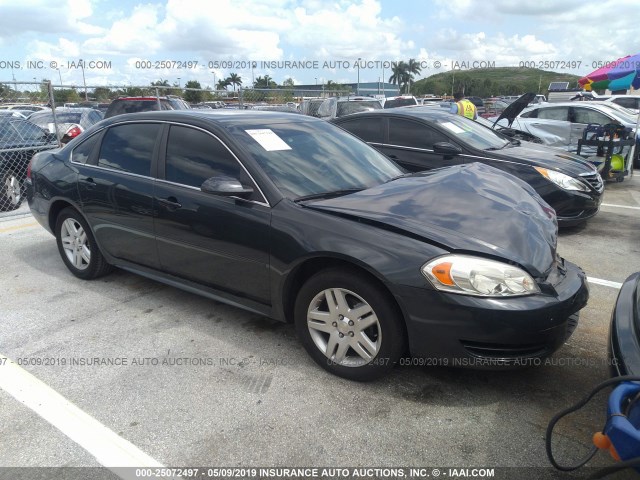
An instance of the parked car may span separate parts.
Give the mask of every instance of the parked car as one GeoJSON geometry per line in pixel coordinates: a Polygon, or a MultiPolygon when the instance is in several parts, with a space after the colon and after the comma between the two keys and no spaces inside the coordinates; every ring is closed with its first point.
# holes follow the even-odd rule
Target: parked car
{"type": "Polygon", "coordinates": [[[605,104],[610,103],[616,104],[633,111],[633,113],[638,114],[640,111],[640,95],[612,95],[603,101],[605,104]]]}
{"type": "Polygon", "coordinates": [[[6,115],[0,115],[0,211],[4,211],[17,209],[22,204],[24,189],[24,181],[26,177],[28,164],[34,154],[42,150],[55,148],[58,146],[55,136],[25,120],[6,115]]]}
{"type": "Polygon", "coordinates": [[[403,95],[401,96],[389,97],[384,100],[383,106],[385,109],[406,106],[414,105],[418,105],[418,102],[414,96],[410,95],[403,95]]]}
{"type": "Polygon", "coordinates": [[[611,360],[612,371],[613,375],[640,375],[640,271],[628,277],[619,292],[610,325],[609,344],[609,356],[611,360]]]}
{"type": "Polygon", "coordinates": [[[370,144],[409,171],[414,172],[454,165],[462,165],[471,162],[481,162],[514,175],[531,185],[557,212],[559,226],[572,226],[583,222],[597,213],[601,202],[604,184],[595,167],[580,157],[542,146],[511,141],[472,120],[438,109],[426,107],[407,107],[359,114],[332,121],[337,125],[352,133],[370,144]]]}
{"type": "MultiPolygon", "coordinates": [[[[512,127],[521,130],[525,131],[538,138],[546,145],[557,147],[573,152],[577,151],[578,140],[582,138],[584,129],[591,123],[603,125],[613,123],[619,124],[635,130],[637,118],[621,106],[606,105],[605,102],[587,101],[585,102],[565,102],[541,104],[523,109],[514,119],[512,127]]],[[[635,167],[640,167],[638,159],[638,147],[637,145],[635,167]]],[[[587,155],[593,154],[592,150],[584,150],[587,155]]],[[[505,125],[508,120],[503,120],[498,123],[505,125]]],[[[639,141],[638,132],[635,132],[639,141]]]]}
{"type": "Polygon", "coordinates": [[[324,99],[318,108],[315,116],[325,119],[337,118],[359,112],[383,109],[382,105],[379,100],[370,97],[354,96],[346,96],[344,97],[333,97],[324,99]]]}
{"type": "Polygon", "coordinates": [[[47,106],[41,105],[26,104],[22,104],[0,104],[0,110],[11,110],[15,109],[32,111],[33,112],[42,110],[46,110],[51,109],[47,106]]]}
{"type": "Polygon", "coordinates": [[[11,117],[19,119],[26,119],[28,115],[29,115],[34,112],[29,111],[27,116],[23,113],[26,111],[14,109],[6,109],[4,110],[0,110],[0,117],[11,117]]]}
{"type": "Polygon", "coordinates": [[[33,216],[54,235],[64,264],[77,278],[90,279],[104,275],[114,266],[276,319],[294,322],[301,341],[314,361],[330,372],[350,379],[367,380],[388,372],[407,348],[414,356],[435,359],[441,364],[493,366],[546,356],[561,346],[577,325],[577,312],[587,303],[588,291],[584,272],[557,254],[557,226],[553,210],[525,182],[486,165],[474,163],[407,176],[384,155],[332,124],[312,117],[279,112],[194,110],[155,112],[119,116],[103,121],[53,155],[41,153],[32,159],[27,194],[33,216]]]}
{"type": "Polygon", "coordinates": [[[109,118],[120,114],[162,110],[175,110],[190,109],[189,105],[180,97],[170,95],[165,97],[121,97],[112,101],[104,114],[104,118],[109,118]]]}
{"type": "Polygon", "coordinates": [[[102,120],[102,115],[98,110],[91,108],[70,108],[60,107],[55,109],[55,121],[57,121],[57,133],[54,124],[54,115],[51,110],[35,112],[28,117],[29,122],[48,130],[50,133],[57,134],[60,140],[63,144],[68,142],[96,123],[102,120]]]}

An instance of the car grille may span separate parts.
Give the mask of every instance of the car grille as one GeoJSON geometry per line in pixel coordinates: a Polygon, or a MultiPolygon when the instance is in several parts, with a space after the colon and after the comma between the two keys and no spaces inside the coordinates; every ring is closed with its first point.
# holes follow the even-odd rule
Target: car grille
{"type": "Polygon", "coordinates": [[[592,174],[580,174],[580,177],[588,183],[597,191],[600,193],[604,190],[604,183],[600,174],[596,172],[592,174]]]}

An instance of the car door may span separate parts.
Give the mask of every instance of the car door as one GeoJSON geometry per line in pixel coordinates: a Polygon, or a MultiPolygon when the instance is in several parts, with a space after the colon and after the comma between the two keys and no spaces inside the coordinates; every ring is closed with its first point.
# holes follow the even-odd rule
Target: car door
{"type": "Polygon", "coordinates": [[[433,128],[421,122],[399,118],[392,117],[388,118],[388,140],[380,150],[408,171],[414,172],[427,170],[464,163],[464,157],[458,155],[446,158],[441,154],[436,154],[433,150],[433,144],[440,142],[454,143],[447,136],[433,128]]]}
{"type": "Polygon", "coordinates": [[[73,150],[72,161],[78,170],[78,188],[84,214],[103,252],[116,258],[155,268],[159,268],[156,250],[153,223],[153,199],[155,159],[161,132],[161,123],[127,123],[112,126],[102,134],[94,135],[73,150]],[[96,142],[96,151],[88,151],[93,148],[92,142],[96,142]]]}
{"type": "MultiPolygon", "coordinates": [[[[570,151],[574,152],[577,151],[578,140],[582,138],[583,132],[590,123],[602,125],[617,122],[603,113],[591,108],[582,106],[576,106],[571,108],[571,112],[570,113],[572,122],[571,125],[570,151]]],[[[586,154],[595,153],[595,148],[592,153],[589,150],[585,149],[582,153],[586,154]]]]}
{"type": "Polygon", "coordinates": [[[265,304],[270,304],[269,281],[269,247],[271,212],[268,204],[247,172],[238,160],[216,135],[198,128],[172,124],[168,129],[166,144],[161,154],[159,178],[155,193],[158,210],[155,229],[161,266],[165,272],[220,290],[265,304]],[[220,175],[230,176],[255,189],[253,196],[243,199],[202,192],[200,188],[205,179],[220,175]]]}
{"type": "Polygon", "coordinates": [[[571,126],[568,106],[551,106],[549,107],[543,107],[527,112],[519,117],[518,125],[522,129],[539,138],[547,145],[556,147],[569,148],[571,135],[571,126]]]}

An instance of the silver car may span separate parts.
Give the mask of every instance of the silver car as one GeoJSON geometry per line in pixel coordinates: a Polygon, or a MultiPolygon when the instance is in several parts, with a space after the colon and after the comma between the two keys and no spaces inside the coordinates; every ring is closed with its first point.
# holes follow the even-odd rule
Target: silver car
{"type": "MultiPolygon", "coordinates": [[[[546,145],[563,148],[573,152],[577,151],[578,141],[583,137],[583,132],[589,123],[593,123],[603,125],[613,123],[620,124],[635,130],[637,119],[629,110],[620,107],[599,102],[563,102],[540,104],[524,109],[514,120],[512,127],[526,132],[540,139],[546,145]]],[[[506,120],[500,120],[499,125],[506,124],[506,120]]]]}

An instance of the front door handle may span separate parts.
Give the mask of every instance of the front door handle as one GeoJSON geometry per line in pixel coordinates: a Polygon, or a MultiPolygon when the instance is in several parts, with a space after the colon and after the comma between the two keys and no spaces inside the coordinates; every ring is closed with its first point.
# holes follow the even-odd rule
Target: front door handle
{"type": "Polygon", "coordinates": [[[171,196],[165,199],[160,199],[158,200],[160,204],[164,205],[168,210],[175,210],[181,208],[182,206],[175,197],[171,196]]]}
{"type": "Polygon", "coordinates": [[[396,159],[399,157],[395,156],[397,155],[391,154],[387,156],[392,159],[396,159]]]}

